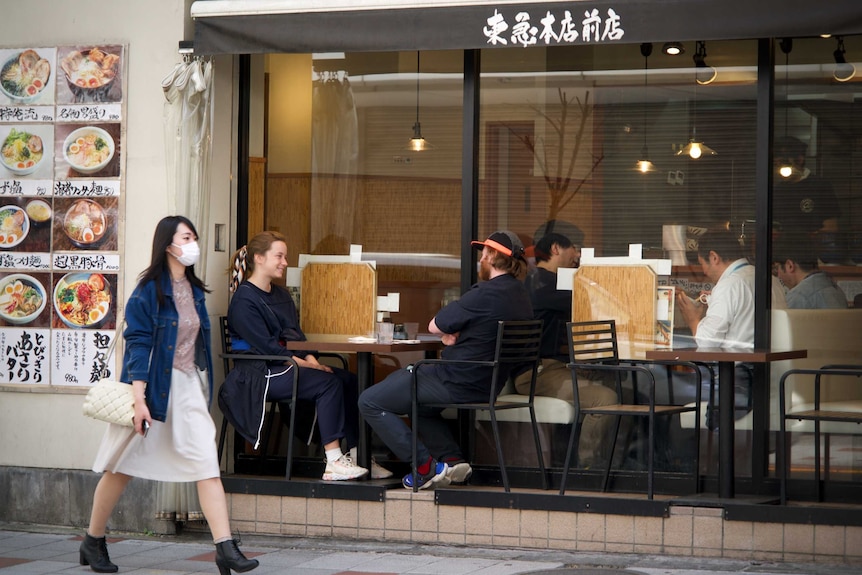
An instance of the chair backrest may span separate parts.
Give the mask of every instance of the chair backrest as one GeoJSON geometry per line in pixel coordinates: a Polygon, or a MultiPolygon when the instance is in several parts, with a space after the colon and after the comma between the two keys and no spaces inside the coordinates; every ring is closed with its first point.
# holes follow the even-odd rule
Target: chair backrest
{"type": "Polygon", "coordinates": [[[595,321],[575,322],[568,322],[567,327],[570,337],[568,338],[570,363],[619,363],[619,352],[616,333],[615,319],[595,321]]]}
{"type": "Polygon", "coordinates": [[[542,328],[543,320],[525,320],[521,321],[498,321],[497,341],[494,360],[495,364],[492,378],[492,392],[495,397],[504,386],[510,374],[511,369],[520,366],[532,365],[533,373],[533,381],[532,388],[535,388],[535,376],[540,355],[542,328]]]}
{"type": "MultiPolygon", "coordinates": [[[[228,325],[227,316],[220,316],[219,319],[221,341],[223,354],[228,354],[232,353],[231,339],[228,325]]],[[[230,362],[228,358],[223,357],[223,366],[225,375],[230,371],[230,362]]]]}

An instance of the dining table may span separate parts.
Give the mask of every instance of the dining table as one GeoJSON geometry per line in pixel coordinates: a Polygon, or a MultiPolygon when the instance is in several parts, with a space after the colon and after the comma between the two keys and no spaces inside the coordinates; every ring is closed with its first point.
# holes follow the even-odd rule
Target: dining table
{"type": "MultiPolygon", "coordinates": [[[[393,339],[391,343],[382,343],[371,337],[329,334],[306,334],[307,341],[290,341],[285,344],[290,351],[313,351],[356,354],[358,390],[360,394],[374,383],[374,355],[422,351],[425,358],[436,358],[443,346],[440,337],[432,334],[420,334],[417,340],[401,340],[393,339]]],[[[370,468],[371,462],[370,434],[360,412],[359,419],[359,443],[357,447],[357,462],[361,467],[370,468]]],[[[352,407],[358,410],[358,405],[352,407]]]]}
{"type": "MultiPolygon", "coordinates": [[[[718,470],[718,478],[719,498],[730,499],[735,497],[734,479],[735,475],[734,446],[735,427],[734,408],[735,366],[737,362],[750,363],[768,363],[781,360],[798,359],[807,357],[807,350],[803,349],[783,350],[721,347],[686,347],[682,348],[657,348],[645,351],[646,360],[705,362],[716,362],[718,366],[719,455],[718,470]]],[[[753,405],[755,411],[769,407],[753,405]]]]}

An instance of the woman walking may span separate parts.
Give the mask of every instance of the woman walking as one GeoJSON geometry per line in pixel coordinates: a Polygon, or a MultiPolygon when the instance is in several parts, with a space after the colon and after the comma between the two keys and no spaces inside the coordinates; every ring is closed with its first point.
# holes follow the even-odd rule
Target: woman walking
{"type": "Polygon", "coordinates": [[[216,563],[221,575],[230,575],[230,571],[247,572],[258,566],[258,561],[247,559],[241,552],[231,534],[225,493],[221,482],[215,442],[215,426],[208,410],[213,387],[209,321],[205,304],[206,287],[193,271],[200,255],[195,226],[184,216],[169,216],[159,222],[154,233],[150,266],[143,272],[126,306],[125,350],[121,380],[132,384],[134,397],[134,429],[110,424],[103,438],[93,466],[93,471],[104,472],[96,488],[89,526],[80,550],[80,563],[99,573],[117,573],[118,567],[110,561],[105,536],[108,520],[131,477],[173,482],[196,482],[202,510],[211,530],[216,549],[216,563]]]}

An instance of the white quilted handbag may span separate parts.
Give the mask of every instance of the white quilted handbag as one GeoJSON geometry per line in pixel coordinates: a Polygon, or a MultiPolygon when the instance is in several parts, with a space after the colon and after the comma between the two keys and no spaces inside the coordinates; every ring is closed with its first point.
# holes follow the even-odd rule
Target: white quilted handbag
{"type": "Polygon", "coordinates": [[[134,404],[132,385],[127,383],[106,379],[101,379],[87,393],[83,406],[83,415],[96,419],[133,428],[134,404]]]}
{"type": "MultiPolygon", "coordinates": [[[[129,427],[133,427],[134,406],[133,389],[131,384],[113,380],[102,377],[88,392],[83,403],[83,415],[111,423],[129,427]]],[[[107,361],[111,355],[119,335],[119,329],[106,354],[102,372],[103,377],[107,372],[107,361]]]]}

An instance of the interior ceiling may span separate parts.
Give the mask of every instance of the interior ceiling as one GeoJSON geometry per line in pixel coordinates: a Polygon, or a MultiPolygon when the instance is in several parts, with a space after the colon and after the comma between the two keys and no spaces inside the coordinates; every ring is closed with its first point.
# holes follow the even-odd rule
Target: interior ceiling
{"type": "MultiPolygon", "coordinates": [[[[647,63],[647,86],[644,90],[644,60],[638,44],[520,50],[491,50],[482,52],[483,104],[535,101],[544,88],[546,101],[555,101],[558,88],[592,90],[598,103],[655,102],[694,99],[721,101],[756,99],[757,57],[756,40],[708,42],[706,63],[716,68],[718,74],[714,83],[700,87],[694,82],[695,68],[691,57],[695,49],[694,42],[684,42],[685,54],[668,57],[657,43],[647,63]]],[[[838,44],[835,38],[814,38],[794,39],[792,51],[786,57],[776,45],[776,99],[854,101],[862,97],[862,36],[844,38],[847,61],[857,62],[858,76],[849,82],[839,83],[832,78],[833,63],[832,54],[838,44]]],[[[358,105],[413,106],[416,100],[415,53],[379,52],[347,53],[342,60],[314,61],[316,70],[334,69],[347,71],[358,105]]],[[[451,106],[461,104],[463,52],[457,50],[422,52],[419,82],[422,106],[451,106]]]]}

